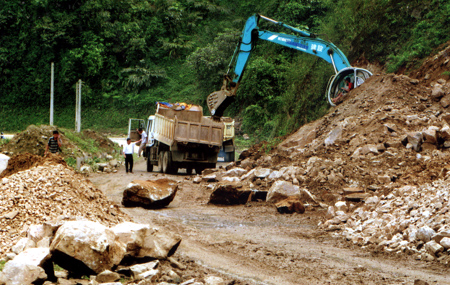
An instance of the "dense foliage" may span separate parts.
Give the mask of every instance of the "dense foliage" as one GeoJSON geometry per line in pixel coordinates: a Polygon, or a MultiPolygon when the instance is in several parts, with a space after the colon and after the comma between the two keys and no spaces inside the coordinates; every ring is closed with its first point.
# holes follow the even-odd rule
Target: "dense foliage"
{"type": "MultiPolygon", "coordinates": [[[[387,71],[394,72],[412,67],[450,37],[450,2],[445,0],[322,0],[269,0],[265,1],[211,0],[46,0],[14,1],[0,0],[0,109],[2,116],[0,127],[3,131],[20,131],[30,124],[49,123],[50,62],[55,62],[55,124],[64,127],[74,127],[75,82],[83,79],[83,127],[98,129],[125,129],[128,117],[142,117],[152,112],[156,101],[181,101],[203,105],[206,114],[205,100],[208,94],[220,88],[222,75],[226,70],[246,19],[254,13],[260,13],[288,24],[317,34],[322,38],[335,43],[352,61],[363,57],[386,66],[387,71]]],[[[333,72],[332,67],[320,59],[269,43],[260,42],[253,52],[235,102],[228,110],[228,115],[242,117],[244,131],[260,138],[268,138],[286,134],[303,124],[324,114],[328,108],[323,94],[329,77],[333,72]]],[[[260,28],[281,32],[276,25],[265,24],[260,28]]]]}

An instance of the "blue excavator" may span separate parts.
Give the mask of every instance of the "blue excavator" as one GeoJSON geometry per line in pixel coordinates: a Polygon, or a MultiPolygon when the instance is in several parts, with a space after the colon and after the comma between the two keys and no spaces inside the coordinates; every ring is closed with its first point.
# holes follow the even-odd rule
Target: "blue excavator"
{"type": "Polygon", "coordinates": [[[223,116],[224,110],[233,102],[242,77],[251,54],[256,45],[257,41],[261,39],[320,57],[332,65],[334,69],[335,73],[329,80],[326,92],[326,96],[330,105],[335,106],[336,104],[334,100],[341,93],[347,77],[356,89],[362,83],[373,74],[368,70],[351,66],[346,56],[332,43],[319,38],[313,34],[293,27],[283,23],[258,14],[255,14],[247,19],[238,44],[229,65],[228,70],[223,79],[223,83],[221,90],[211,93],[207,98],[207,104],[212,116],[217,119],[223,116]],[[260,20],[264,20],[292,31],[295,35],[286,34],[273,32],[259,29],[258,24],[260,20]]]}

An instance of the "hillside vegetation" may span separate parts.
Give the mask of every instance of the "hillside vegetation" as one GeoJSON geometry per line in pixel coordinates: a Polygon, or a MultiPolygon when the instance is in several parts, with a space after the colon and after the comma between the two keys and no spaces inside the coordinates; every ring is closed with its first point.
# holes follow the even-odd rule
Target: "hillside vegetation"
{"type": "MultiPolygon", "coordinates": [[[[343,0],[258,1],[216,0],[89,0],[74,1],[62,0],[2,1],[0,8],[0,108],[2,115],[0,126],[1,131],[19,131],[31,124],[49,124],[50,63],[55,62],[55,125],[72,129],[74,125],[75,84],[79,79],[83,80],[83,127],[99,130],[125,130],[128,117],[142,117],[152,112],[156,101],[181,101],[203,105],[206,114],[205,98],[212,92],[220,89],[222,75],[226,70],[245,22],[251,14],[260,13],[295,27],[315,33],[339,47],[349,58],[350,62],[377,64],[389,72],[407,72],[450,38],[450,2],[442,0],[407,1],[343,0]]],[[[272,138],[290,133],[301,125],[325,114],[328,108],[324,93],[329,76],[333,74],[333,68],[321,59],[266,42],[259,42],[253,53],[237,95],[237,100],[227,111],[226,115],[241,117],[243,130],[260,139],[272,138]]],[[[273,25],[262,24],[261,29],[286,32],[273,25]]]]}

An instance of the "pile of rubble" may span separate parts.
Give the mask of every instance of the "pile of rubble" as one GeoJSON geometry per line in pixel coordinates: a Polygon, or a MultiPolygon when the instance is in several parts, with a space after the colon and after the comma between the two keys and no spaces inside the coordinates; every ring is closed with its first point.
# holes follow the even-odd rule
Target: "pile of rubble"
{"type": "MultiPolygon", "coordinates": [[[[244,204],[250,201],[255,201],[262,200],[271,203],[275,203],[279,212],[283,213],[304,212],[306,207],[327,207],[327,205],[321,202],[305,188],[300,186],[297,177],[304,173],[305,169],[296,166],[284,167],[278,170],[259,167],[251,169],[245,169],[241,167],[236,167],[235,163],[231,163],[224,168],[216,169],[208,169],[204,171],[202,177],[198,176],[194,178],[194,183],[206,182],[209,183],[206,187],[212,188],[213,191],[210,197],[209,203],[214,204],[224,204],[228,205],[239,204],[244,204]]],[[[239,163],[243,166],[249,161],[245,160],[239,163]]]]}
{"type": "Polygon", "coordinates": [[[341,234],[354,243],[364,247],[368,247],[378,251],[415,254],[417,259],[429,260],[437,260],[444,264],[450,264],[450,226],[450,208],[449,204],[450,190],[448,186],[448,181],[438,180],[432,183],[419,186],[403,186],[396,189],[387,195],[366,197],[364,204],[360,207],[356,208],[354,204],[349,204],[343,200],[328,208],[328,216],[333,218],[320,225],[325,229],[332,231],[342,230],[341,234]]]}
{"type": "MultiPolygon", "coordinates": [[[[42,159],[37,162],[28,164],[31,168],[23,170],[2,178],[0,182],[0,257],[4,256],[18,240],[25,235],[30,225],[52,221],[73,220],[81,217],[110,226],[131,219],[119,210],[118,206],[108,201],[102,192],[94,187],[85,177],[77,173],[71,168],[52,159],[42,159]]],[[[11,164],[15,165],[13,158],[11,164]]]]}
{"type": "Polygon", "coordinates": [[[125,281],[131,285],[170,284],[220,285],[226,283],[221,277],[213,276],[193,277],[184,273],[187,267],[171,256],[175,253],[181,241],[179,236],[163,230],[148,225],[126,222],[110,227],[90,221],[69,221],[59,224],[46,223],[39,225],[31,225],[27,231],[27,236],[21,239],[13,248],[14,254],[6,264],[0,275],[0,284],[11,285],[46,284],[121,284],[125,281]],[[65,270],[55,272],[54,263],[65,270]],[[79,280],[84,276],[89,276],[90,281],[79,280]]]}
{"type": "MultiPolygon", "coordinates": [[[[63,146],[60,155],[67,161],[70,159],[76,162],[76,168],[83,173],[89,173],[95,171],[110,173],[111,172],[117,172],[116,168],[120,165],[120,161],[114,158],[117,154],[119,150],[117,145],[105,136],[94,131],[90,130],[85,130],[77,135],[69,134],[67,130],[59,129],[61,139],[63,146]],[[94,162],[94,157],[102,159],[106,163],[100,163],[94,162]],[[94,151],[97,153],[90,153],[86,152],[86,146],[89,146],[89,151],[94,151]]],[[[43,125],[38,126],[30,125],[25,131],[15,134],[10,142],[0,147],[0,151],[9,156],[31,155],[43,157],[49,139],[52,135],[54,127],[43,125]]],[[[35,157],[32,161],[36,161],[35,157]]]]}
{"type": "Polygon", "coordinates": [[[446,264],[449,260],[447,252],[450,232],[445,226],[449,222],[447,191],[445,185],[450,176],[450,168],[447,164],[450,159],[450,86],[449,76],[442,72],[450,67],[449,48],[431,60],[425,62],[429,68],[420,70],[411,77],[403,75],[374,75],[363,85],[353,90],[344,101],[319,120],[309,123],[288,137],[268,154],[258,145],[242,153],[239,161],[216,173],[205,173],[193,181],[217,182],[206,186],[222,192],[231,191],[222,184],[231,184],[242,192],[266,192],[263,200],[270,201],[271,192],[283,192],[282,199],[295,195],[306,205],[328,207],[328,222],[325,218],[320,226],[327,230],[334,230],[358,244],[378,250],[413,253],[419,258],[430,260],[436,258],[446,264]]]}

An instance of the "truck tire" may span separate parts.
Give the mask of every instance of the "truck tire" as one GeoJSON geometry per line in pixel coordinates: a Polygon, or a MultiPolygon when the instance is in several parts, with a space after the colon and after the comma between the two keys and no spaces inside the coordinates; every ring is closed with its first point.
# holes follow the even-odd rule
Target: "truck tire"
{"type": "Polygon", "coordinates": [[[172,160],[171,153],[170,151],[165,151],[163,155],[163,161],[162,165],[163,173],[170,174],[174,172],[173,169],[173,164],[172,160]]]}
{"type": "Polygon", "coordinates": [[[186,171],[187,175],[192,175],[193,168],[192,167],[188,167],[187,169],[186,167],[186,171]]]}
{"type": "Polygon", "coordinates": [[[195,167],[195,171],[197,175],[201,175],[203,170],[206,168],[204,167],[195,167]]]}
{"type": "Polygon", "coordinates": [[[147,172],[152,172],[153,170],[153,164],[152,164],[150,159],[150,155],[147,155],[147,172]]]}
{"type": "Polygon", "coordinates": [[[161,151],[158,156],[158,169],[159,167],[158,171],[161,173],[163,173],[163,157],[165,152],[163,151],[161,151]]]}

